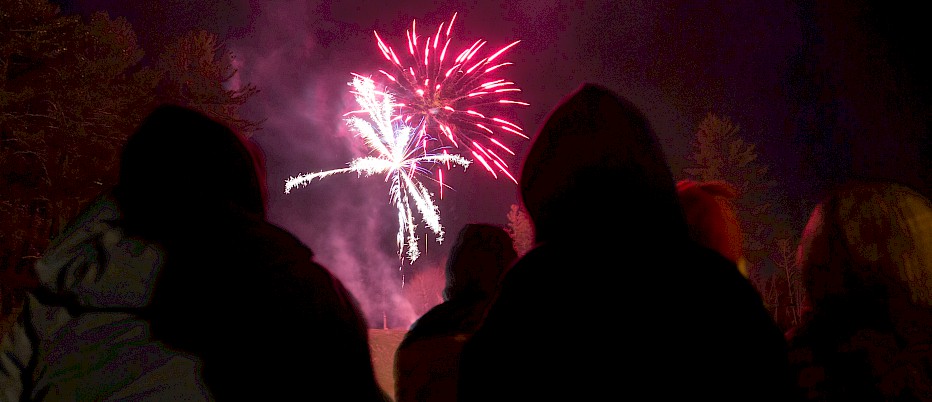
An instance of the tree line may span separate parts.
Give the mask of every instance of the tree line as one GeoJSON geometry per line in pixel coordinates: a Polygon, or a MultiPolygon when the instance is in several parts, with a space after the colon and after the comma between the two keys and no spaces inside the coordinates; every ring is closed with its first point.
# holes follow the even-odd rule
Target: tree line
{"type": "Polygon", "coordinates": [[[0,228],[0,318],[8,316],[18,303],[23,291],[37,284],[30,268],[51,240],[85,203],[116,182],[119,151],[130,133],[152,107],[165,102],[192,107],[228,124],[248,136],[261,129],[261,122],[243,118],[240,113],[245,102],[259,90],[252,84],[233,86],[236,73],[233,54],[209,31],[190,31],[172,39],[156,54],[146,55],[131,24],[123,18],[113,18],[103,11],[87,16],[63,14],[58,6],[46,0],[0,0],[0,228]]]}

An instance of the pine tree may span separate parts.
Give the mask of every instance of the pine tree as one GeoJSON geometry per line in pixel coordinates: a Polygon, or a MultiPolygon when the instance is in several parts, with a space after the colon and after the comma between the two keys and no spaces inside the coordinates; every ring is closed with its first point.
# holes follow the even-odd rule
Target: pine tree
{"type": "MultiPolygon", "coordinates": [[[[710,113],[699,125],[693,147],[694,151],[690,159],[693,166],[683,170],[691,179],[704,181],[723,180],[734,184],[739,194],[734,203],[745,238],[744,247],[752,280],[761,291],[776,292],[790,292],[792,284],[775,288],[772,276],[789,273],[779,272],[787,262],[783,257],[780,246],[793,243],[795,236],[786,215],[776,208],[781,206],[780,198],[776,193],[776,182],[770,178],[767,166],[759,162],[755,144],[744,141],[739,132],[740,127],[727,118],[710,113]]],[[[771,311],[775,312],[786,304],[786,298],[777,298],[775,293],[772,299],[771,311]]]]}
{"type": "Polygon", "coordinates": [[[0,232],[0,292],[2,296],[0,314],[10,312],[12,298],[19,288],[35,284],[30,278],[31,267],[48,241],[81,206],[115,179],[116,152],[138,116],[142,106],[151,103],[154,80],[150,71],[136,67],[142,56],[131,27],[124,19],[111,19],[104,14],[95,14],[85,24],[80,17],[60,15],[56,7],[43,0],[0,0],[0,152],[0,224],[6,229],[0,232]]]}
{"type": "Polygon", "coordinates": [[[162,99],[195,109],[229,125],[245,135],[250,136],[259,129],[261,123],[242,118],[239,114],[240,107],[251,97],[259,91],[253,84],[235,85],[237,70],[234,66],[235,55],[217,41],[217,36],[204,30],[187,33],[165,47],[157,62],[158,69],[162,75],[159,87],[159,94],[162,99]]]}
{"type": "Polygon", "coordinates": [[[403,289],[405,297],[409,302],[417,315],[421,316],[433,307],[443,302],[443,291],[446,285],[446,278],[445,269],[442,265],[418,270],[411,279],[405,281],[403,289]]]}
{"type": "Polygon", "coordinates": [[[784,308],[784,319],[777,322],[786,330],[799,324],[802,312],[801,310],[802,290],[801,288],[799,267],[795,259],[795,249],[789,239],[784,238],[776,239],[778,256],[777,263],[778,267],[777,276],[782,276],[784,284],[784,289],[786,289],[784,300],[781,304],[784,308]]]}
{"type": "Polygon", "coordinates": [[[738,195],[735,204],[745,237],[744,247],[753,266],[755,261],[761,252],[766,253],[766,247],[771,241],[769,237],[774,219],[769,215],[773,210],[767,193],[776,185],[768,177],[768,168],[757,161],[758,157],[754,144],[746,142],[739,134],[739,126],[729,120],[710,113],[700,124],[697,131],[693,154],[690,159],[694,166],[684,169],[685,173],[695,180],[707,181],[712,180],[723,180],[735,185],[738,195]]]}

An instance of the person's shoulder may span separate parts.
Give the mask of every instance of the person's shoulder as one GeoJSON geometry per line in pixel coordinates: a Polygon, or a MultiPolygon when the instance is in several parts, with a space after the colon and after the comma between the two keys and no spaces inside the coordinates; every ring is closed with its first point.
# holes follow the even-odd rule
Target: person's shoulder
{"type": "Polygon", "coordinates": [[[232,252],[260,266],[263,272],[261,276],[288,288],[300,288],[310,292],[315,288],[317,293],[324,292],[325,288],[334,289],[338,292],[344,292],[345,288],[338,278],[326,267],[315,260],[315,256],[311,248],[291,232],[278,225],[264,220],[255,219],[245,221],[237,228],[232,252]]]}
{"type": "Polygon", "coordinates": [[[278,225],[268,221],[259,219],[245,219],[238,228],[234,228],[238,233],[233,235],[240,238],[239,242],[243,252],[249,250],[261,254],[266,260],[282,263],[309,260],[313,257],[313,252],[308,245],[301,240],[294,234],[278,225]]]}
{"type": "Polygon", "coordinates": [[[469,333],[475,331],[477,310],[483,306],[480,301],[451,299],[434,306],[418,318],[410,327],[405,337],[415,339],[436,336],[450,336],[460,333],[469,333]]]}
{"type": "Polygon", "coordinates": [[[243,226],[244,232],[252,236],[263,239],[261,241],[272,243],[275,242],[294,247],[308,248],[294,233],[277,224],[263,219],[253,218],[243,219],[243,226]]]}
{"type": "Polygon", "coordinates": [[[689,269],[689,271],[713,281],[727,280],[734,281],[747,281],[738,268],[737,264],[726,258],[716,251],[705,246],[696,243],[692,241],[687,241],[678,255],[682,257],[684,264],[695,267],[697,269],[689,269]]]}
{"type": "MultiPolygon", "coordinates": [[[[748,318],[754,316],[757,320],[764,321],[766,326],[771,326],[771,318],[765,307],[761,294],[752,282],[741,273],[736,264],[712,250],[700,245],[690,242],[682,254],[681,268],[677,274],[677,281],[668,281],[667,284],[678,287],[678,292],[705,300],[710,309],[720,311],[715,316],[728,320],[728,314],[744,314],[748,318]]],[[[705,315],[709,317],[714,315],[705,315]]]]}

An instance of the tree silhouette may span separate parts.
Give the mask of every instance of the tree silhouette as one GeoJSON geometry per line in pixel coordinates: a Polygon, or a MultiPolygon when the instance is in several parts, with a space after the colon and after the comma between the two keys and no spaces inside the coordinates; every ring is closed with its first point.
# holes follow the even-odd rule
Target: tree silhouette
{"type": "Polygon", "coordinates": [[[445,268],[442,266],[434,266],[417,271],[410,280],[406,281],[403,290],[405,298],[410,302],[413,309],[417,316],[421,316],[433,307],[443,302],[443,297],[442,292],[446,285],[446,279],[445,268]]]}
{"type": "Polygon", "coordinates": [[[0,232],[0,316],[7,316],[18,303],[17,296],[36,284],[31,267],[49,242],[83,205],[116,181],[119,148],[146,112],[160,102],[172,102],[196,108],[251,134],[259,124],[238,117],[239,107],[257,91],[251,84],[227,89],[235,73],[231,54],[218,45],[214,36],[205,32],[191,33],[181,38],[161,56],[155,66],[142,65],[144,53],[138,44],[133,27],[123,18],[111,18],[104,12],[95,13],[85,20],[78,16],[62,15],[57,7],[46,0],[0,0],[0,224],[5,229],[0,232]],[[173,58],[195,61],[184,63],[171,63],[173,58]]]}
{"type": "Polygon", "coordinates": [[[250,136],[260,128],[260,123],[242,118],[239,114],[240,107],[252,96],[259,91],[252,83],[241,86],[217,84],[233,84],[238,70],[234,67],[235,55],[218,42],[215,34],[202,30],[187,33],[166,46],[156,64],[159,72],[163,74],[158,88],[161,101],[170,102],[197,109],[214,118],[223,121],[245,135],[250,136]]]}
{"type": "Polygon", "coordinates": [[[512,204],[507,215],[508,223],[506,230],[512,239],[514,248],[519,257],[528,252],[534,246],[534,230],[533,225],[527,213],[521,205],[516,204],[512,204]]]}
{"type": "Polygon", "coordinates": [[[783,319],[778,321],[784,328],[788,329],[798,325],[801,315],[802,287],[801,287],[799,267],[795,258],[795,253],[796,247],[787,239],[782,238],[777,240],[777,251],[779,255],[777,262],[779,268],[777,277],[782,277],[786,291],[784,296],[785,302],[778,304],[784,307],[783,319]]]}
{"type": "Polygon", "coordinates": [[[744,235],[744,245],[750,278],[764,295],[770,311],[775,314],[790,301],[781,294],[791,293],[795,276],[789,275],[790,281],[784,281],[783,287],[775,287],[775,275],[786,275],[790,273],[785,251],[790,244],[795,244],[796,232],[791,228],[788,217],[775,207],[782,206],[781,198],[776,194],[776,182],[770,178],[768,168],[758,160],[755,144],[744,141],[739,132],[740,127],[728,118],[709,113],[699,125],[690,159],[692,166],[683,170],[691,179],[704,181],[723,180],[735,185],[738,193],[734,203],[744,235]]]}

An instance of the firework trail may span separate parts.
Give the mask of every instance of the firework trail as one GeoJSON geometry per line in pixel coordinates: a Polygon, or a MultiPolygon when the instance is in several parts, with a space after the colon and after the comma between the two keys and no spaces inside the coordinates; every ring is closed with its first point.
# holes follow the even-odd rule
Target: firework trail
{"type": "Polygon", "coordinates": [[[456,148],[463,147],[495,177],[501,172],[517,183],[501,154],[516,154],[496,137],[503,135],[515,135],[528,139],[520,126],[508,120],[492,115],[498,107],[512,105],[529,105],[512,99],[508,96],[521,91],[513,82],[493,77],[492,73],[513,63],[498,61],[500,56],[521,41],[515,41],[487,56],[478,56],[488,42],[480,39],[455,55],[450,48],[451,40],[450,34],[456,17],[455,13],[448,23],[441,23],[436,32],[431,32],[424,38],[419,37],[415,19],[407,33],[407,53],[402,52],[401,57],[375,32],[377,43],[383,55],[392,65],[394,72],[379,70],[390,82],[386,82],[388,89],[398,100],[398,117],[406,123],[420,127],[422,136],[428,134],[438,140],[446,139],[456,148]]]}
{"type": "Polygon", "coordinates": [[[399,229],[396,239],[399,250],[399,257],[406,253],[410,262],[414,262],[420,255],[413,211],[411,207],[412,202],[427,227],[434,233],[438,242],[442,242],[444,233],[440,222],[439,209],[433,201],[431,194],[418,178],[422,176],[430,177],[430,171],[424,165],[444,164],[448,168],[455,165],[467,168],[471,162],[460,155],[446,153],[427,153],[425,144],[429,138],[422,136],[412,136],[414,128],[393,118],[394,101],[389,93],[376,91],[374,83],[371,79],[355,75],[352,83],[353,93],[362,110],[367,114],[370,121],[354,116],[347,120],[348,125],[363,138],[375,155],[353,159],[346,168],[303,174],[285,181],[285,194],[298,186],[306,186],[315,179],[321,179],[335,174],[355,172],[358,176],[380,174],[385,174],[385,181],[390,183],[390,197],[398,212],[399,229]]]}

